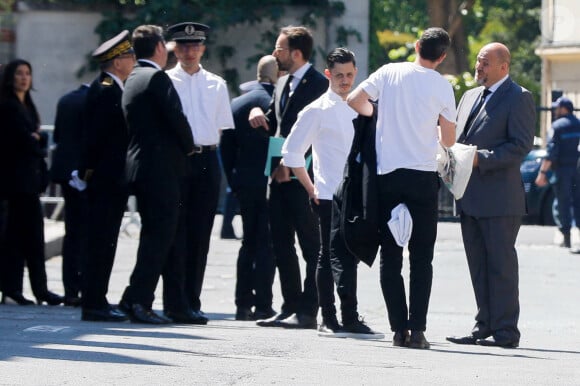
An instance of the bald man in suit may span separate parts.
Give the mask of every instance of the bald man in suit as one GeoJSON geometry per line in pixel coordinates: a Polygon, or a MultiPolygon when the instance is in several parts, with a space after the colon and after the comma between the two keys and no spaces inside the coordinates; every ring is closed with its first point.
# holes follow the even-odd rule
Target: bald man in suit
{"type": "Polygon", "coordinates": [[[530,92],[517,84],[509,77],[510,57],[509,49],[501,43],[491,43],[480,49],[475,68],[475,78],[480,87],[467,91],[462,98],[458,107],[457,129],[459,134],[458,142],[478,146],[471,177],[464,195],[457,203],[460,215],[463,240],[477,305],[476,324],[469,335],[460,337],[447,337],[448,341],[458,344],[473,344],[514,348],[519,345],[520,333],[518,329],[519,307],[518,278],[518,262],[515,244],[522,218],[526,211],[525,195],[520,172],[520,163],[532,148],[536,119],[535,103],[530,92]]]}

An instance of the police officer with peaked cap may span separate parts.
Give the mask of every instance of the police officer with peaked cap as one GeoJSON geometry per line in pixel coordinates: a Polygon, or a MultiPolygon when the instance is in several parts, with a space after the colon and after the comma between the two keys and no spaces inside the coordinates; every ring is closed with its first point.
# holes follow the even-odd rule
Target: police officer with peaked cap
{"type": "Polygon", "coordinates": [[[108,303],[106,296],[116,250],[118,235],[128,196],[125,174],[125,166],[128,142],[128,135],[121,104],[124,82],[132,70],[135,63],[135,56],[129,37],[129,32],[125,30],[104,43],[95,50],[92,55],[99,63],[101,72],[90,86],[85,104],[85,138],[80,165],[79,175],[87,185],[88,225],[88,235],[87,254],[82,271],[83,277],[82,300],[82,320],[91,321],[127,321],[125,313],[108,303]]]}
{"type": "Polygon", "coordinates": [[[226,82],[220,77],[206,70],[200,63],[205,51],[205,42],[210,28],[206,25],[193,22],[185,22],[170,26],[168,30],[169,38],[176,42],[175,53],[179,63],[172,69],[167,71],[179,95],[183,109],[191,128],[195,144],[194,153],[189,159],[191,170],[184,182],[184,193],[187,236],[186,273],[185,290],[191,309],[201,317],[206,318],[201,309],[200,297],[207,260],[211,233],[218,202],[221,179],[221,170],[216,150],[223,130],[232,129],[234,125],[226,82]]]}

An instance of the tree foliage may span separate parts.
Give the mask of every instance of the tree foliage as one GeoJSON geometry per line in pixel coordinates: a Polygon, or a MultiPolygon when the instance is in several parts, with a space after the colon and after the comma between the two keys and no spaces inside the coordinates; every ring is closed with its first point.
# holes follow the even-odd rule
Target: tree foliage
{"type": "Polygon", "coordinates": [[[465,42],[465,47],[460,44],[454,52],[455,57],[448,57],[442,70],[450,75],[457,96],[461,95],[463,91],[473,85],[473,67],[477,53],[482,46],[493,41],[502,42],[509,47],[512,55],[511,76],[519,83],[534,93],[539,101],[541,70],[541,59],[534,54],[534,49],[539,43],[540,29],[541,0],[410,0],[403,2],[396,0],[371,0],[370,58],[369,63],[371,72],[386,63],[414,59],[414,49],[412,44],[424,28],[431,26],[443,27],[449,31],[454,41],[465,42]],[[403,43],[394,37],[407,36],[414,37],[403,43]],[[390,35],[392,39],[384,39],[390,35]],[[456,61],[450,65],[449,61],[456,61]]]}
{"type": "MultiPolygon", "coordinates": [[[[270,53],[278,31],[278,24],[287,6],[301,5],[304,10],[301,23],[308,26],[314,26],[321,18],[325,22],[344,13],[344,3],[338,0],[177,0],[37,0],[47,6],[52,4],[87,7],[93,9],[103,10],[103,19],[95,31],[104,40],[124,29],[131,30],[142,24],[155,24],[165,27],[181,21],[194,20],[211,26],[212,31],[225,31],[229,28],[240,25],[246,25],[250,28],[264,21],[272,22],[274,27],[262,33],[259,41],[253,43],[260,53],[247,58],[248,65],[254,65],[259,57],[266,53],[270,53]]],[[[223,67],[222,73],[230,85],[239,84],[237,68],[227,68],[228,59],[235,54],[240,47],[235,47],[224,42],[212,41],[212,34],[208,37],[206,56],[216,57],[223,67]]],[[[338,39],[346,42],[349,36],[360,36],[357,31],[339,27],[337,33],[338,39]]],[[[81,70],[94,69],[87,66],[81,70]]],[[[232,91],[237,92],[237,86],[232,91]]]]}

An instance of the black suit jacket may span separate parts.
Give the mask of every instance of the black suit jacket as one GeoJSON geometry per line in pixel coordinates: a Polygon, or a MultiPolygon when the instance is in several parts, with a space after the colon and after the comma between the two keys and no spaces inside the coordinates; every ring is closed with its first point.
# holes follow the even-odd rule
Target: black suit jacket
{"type": "Polygon", "coordinates": [[[270,135],[280,136],[285,138],[289,134],[291,129],[297,118],[298,114],[303,108],[326,92],[329,86],[329,80],[312,66],[306,72],[286,104],[285,109],[282,111],[279,104],[281,95],[288,78],[288,75],[279,78],[274,95],[266,115],[269,121],[270,135]]]}
{"type": "Polygon", "coordinates": [[[165,178],[178,177],[185,175],[187,168],[187,156],[193,149],[193,141],[191,129],[183,112],[179,97],[166,73],[143,61],[139,61],[126,81],[122,101],[122,105],[129,132],[129,143],[127,155],[127,176],[130,183],[145,178],[158,178],[160,182],[165,178]]]}
{"type": "Polygon", "coordinates": [[[221,137],[220,148],[223,166],[229,185],[233,191],[237,192],[240,187],[249,186],[266,186],[267,178],[264,174],[268,144],[268,138],[250,126],[248,116],[251,109],[258,106],[263,110],[267,110],[274,90],[274,85],[257,83],[251,87],[247,93],[233,99],[231,104],[235,126],[235,130],[224,130],[221,137]]]}
{"type": "Polygon", "coordinates": [[[68,93],[61,97],[57,105],[57,109],[53,137],[56,147],[52,153],[51,178],[54,182],[63,183],[68,183],[72,170],[78,170],[82,149],[82,143],[84,123],[84,108],[87,94],[89,89],[88,85],[83,84],[79,88],[68,93]]]}
{"type": "Polygon", "coordinates": [[[0,196],[9,196],[20,193],[37,194],[44,190],[46,165],[44,159],[46,152],[46,138],[42,141],[36,140],[31,134],[37,130],[39,126],[38,120],[34,113],[28,109],[13,95],[0,103],[0,137],[3,145],[0,153],[0,196]]]}
{"type": "Polygon", "coordinates": [[[128,134],[121,104],[122,95],[123,91],[109,74],[102,72],[91,84],[85,101],[85,131],[83,149],[79,170],[79,175],[84,176],[85,169],[93,171],[88,184],[94,186],[103,183],[107,185],[125,186],[126,182],[125,175],[125,166],[128,142],[128,134]]]}

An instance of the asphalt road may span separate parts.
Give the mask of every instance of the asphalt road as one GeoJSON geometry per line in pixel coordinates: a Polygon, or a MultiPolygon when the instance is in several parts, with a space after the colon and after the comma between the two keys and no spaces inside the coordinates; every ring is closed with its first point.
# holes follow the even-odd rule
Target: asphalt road
{"type": "MultiPolygon", "coordinates": [[[[142,384],[159,385],[261,385],[265,384],[336,385],[405,385],[409,384],[446,385],[580,385],[580,301],[580,255],[573,255],[554,244],[556,229],[549,227],[523,226],[517,245],[520,266],[521,340],[519,349],[488,348],[476,346],[458,346],[446,342],[445,336],[467,333],[472,326],[475,305],[460,237],[459,225],[455,223],[440,223],[434,263],[434,278],[426,335],[432,346],[429,351],[393,347],[380,287],[377,262],[371,269],[361,265],[359,269],[359,310],[371,327],[386,333],[386,339],[377,341],[321,338],[312,330],[297,331],[258,327],[252,322],[234,321],[234,303],[235,263],[240,241],[219,239],[219,217],[216,222],[202,298],[204,311],[212,318],[207,326],[176,325],[156,327],[127,323],[122,324],[81,322],[79,309],[65,307],[0,305],[0,385],[138,385],[142,384]]],[[[135,237],[138,229],[132,225],[120,236],[118,253],[110,285],[109,301],[118,302],[133,267],[138,241],[135,237]]],[[[62,292],[59,256],[47,261],[50,290],[62,292]]],[[[280,307],[279,282],[275,281],[275,309],[280,307]]],[[[162,310],[159,293],[153,308],[162,310]]],[[[33,297],[25,279],[26,296],[33,297]]],[[[235,226],[240,230],[238,217],[235,226]]]]}

